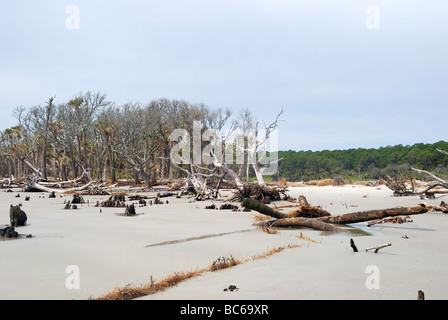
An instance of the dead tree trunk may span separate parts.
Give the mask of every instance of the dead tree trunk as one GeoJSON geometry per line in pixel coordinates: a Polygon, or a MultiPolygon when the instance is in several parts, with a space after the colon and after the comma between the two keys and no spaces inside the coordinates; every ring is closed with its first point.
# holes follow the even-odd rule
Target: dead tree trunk
{"type": "Polygon", "coordinates": [[[344,230],[331,224],[321,221],[315,218],[292,217],[294,218],[285,218],[279,219],[273,222],[272,227],[308,227],[317,230],[325,231],[346,232],[346,230],[344,230]]]}
{"type": "Polygon", "coordinates": [[[271,225],[277,227],[295,227],[300,226],[312,228],[317,230],[328,231],[334,231],[343,232],[344,230],[313,218],[293,217],[287,214],[282,213],[266,205],[254,200],[250,199],[245,199],[241,205],[246,208],[251,209],[268,216],[278,219],[271,225]]]}
{"type": "Polygon", "coordinates": [[[287,214],[283,213],[257,201],[247,198],[242,202],[241,206],[245,207],[246,208],[251,209],[263,214],[277,219],[290,218],[291,218],[291,216],[287,214]]]}
{"type": "Polygon", "coordinates": [[[324,222],[336,224],[348,224],[362,222],[379,219],[387,217],[404,215],[408,215],[421,214],[425,213],[429,210],[422,206],[417,206],[415,207],[401,207],[388,209],[363,211],[333,216],[329,216],[316,218],[324,222]]]}
{"type": "Polygon", "coordinates": [[[46,117],[44,125],[43,139],[42,158],[42,179],[46,180],[47,178],[47,161],[46,157],[47,143],[48,127],[50,116],[51,110],[55,97],[53,97],[49,99],[46,109],[46,117]]]}
{"type": "Polygon", "coordinates": [[[245,199],[241,204],[242,207],[250,209],[271,217],[279,219],[273,222],[272,226],[279,227],[291,227],[300,226],[309,227],[317,230],[334,231],[343,232],[344,230],[330,224],[348,224],[369,221],[393,216],[422,214],[427,212],[429,210],[423,206],[411,207],[403,207],[380,210],[373,210],[357,212],[332,216],[327,216],[312,218],[296,217],[283,213],[257,201],[250,199],[245,199]]]}

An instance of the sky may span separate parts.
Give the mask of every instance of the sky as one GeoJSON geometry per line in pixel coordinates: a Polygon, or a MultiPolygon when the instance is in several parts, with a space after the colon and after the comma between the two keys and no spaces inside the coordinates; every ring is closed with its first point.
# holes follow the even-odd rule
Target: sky
{"type": "Polygon", "coordinates": [[[398,144],[431,143],[446,139],[448,88],[448,0],[226,0],[102,0],[68,1],[60,0],[20,1],[2,0],[0,8],[0,130],[16,125],[13,110],[20,106],[27,108],[44,104],[51,96],[56,96],[55,103],[65,103],[78,92],[97,91],[107,94],[108,99],[118,104],[134,101],[145,102],[163,97],[204,103],[213,108],[230,108],[236,114],[242,109],[248,108],[260,122],[270,123],[283,110],[278,129],[278,149],[283,150],[326,150],[357,148],[374,148],[398,144]]]}

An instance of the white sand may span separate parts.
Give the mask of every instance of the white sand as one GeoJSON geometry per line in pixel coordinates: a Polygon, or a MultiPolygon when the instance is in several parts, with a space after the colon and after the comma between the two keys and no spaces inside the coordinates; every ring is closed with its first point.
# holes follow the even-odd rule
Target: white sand
{"type": "MultiPolygon", "coordinates": [[[[428,213],[411,217],[413,222],[402,224],[383,224],[368,228],[361,223],[348,234],[325,234],[311,229],[281,230],[278,234],[270,235],[256,230],[253,224],[253,212],[236,212],[204,209],[210,202],[189,203],[189,199],[168,198],[169,204],[137,208],[138,217],[127,217],[116,214],[125,212],[123,208],[102,208],[102,212],[92,204],[107,197],[88,197],[90,204],[80,205],[78,210],[63,210],[65,199],[71,199],[71,195],[49,200],[48,194],[32,193],[30,201],[25,203],[23,192],[20,198],[15,198],[16,193],[0,192],[0,224],[9,224],[9,205],[21,203],[28,216],[28,225],[16,229],[21,234],[32,234],[34,238],[0,241],[1,265],[0,299],[86,299],[104,294],[118,286],[147,284],[151,276],[156,280],[176,272],[187,271],[205,267],[221,256],[244,260],[279,246],[301,245],[263,259],[249,262],[217,272],[209,272],[180,284],[176,287],[141,299],[269,299],[416,299],[418,290],[424,290],[426,299],[448,299],[448,273],[445,268],[448,263],[448,216],[441,213],[428,213]],[[80,273],[80,289],[68,289],[65,282],[72,274],[65,273],[69,265],[78,266],[80,273]],[[376,266],[379,273],[379,289],[365,287],[370,273],[365,273],[369,266],[376,266]],[[376,254],[371,251],[364,253],[364,248],[391,242],[392,246],[381,250],[376,254]],[[349,244],[351,237],[360,251],[354,254],[349,244]],[[222,290],[232,284],[240,289],[232,292],[222,290]],[[318,243],[297,238],[300,232],[318,243]],[[168,241],[175,241],[171,244],[156,245],[168,241]]],[[[321,205],[333,214],[337,214],[363,210],[417,205],[421,200],[417,197],[393,197],[387,188],[344,186],[290,188],[292,196],[305,195],[312,205],[321,205]]],[[[438,204],[448,195],[444,195],[428,202],[438,204]]]]}

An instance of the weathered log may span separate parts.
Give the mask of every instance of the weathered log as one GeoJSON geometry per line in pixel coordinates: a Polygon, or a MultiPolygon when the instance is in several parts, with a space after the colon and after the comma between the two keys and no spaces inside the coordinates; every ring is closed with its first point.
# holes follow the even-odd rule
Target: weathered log
{"type": "Polygon", "coordinates": [[[409,215],[422,214],[428,212],[428,209],[422,206],[418,206],[414,207],[402,207],[386,209],[374,210],[363,211],[339,215],[322,217],[316,218],[324,222],[338,224],[348,224],[362,222],[379,219],[387,217],[405,215],[409,215]]]}
{"type": "Polygon", "coordinates": [[[290,215],[282,213],[266,205],[254,200],[246,198],[241,204],[242,207],[254,210],[265,215],[278,219],[277,221],[273,222],[272,226],[277,227],[302,226],[309,227],[319,230],[336,231],[341,232],[345,230],[333,226],[329,226],[326,224],[346,224],[362,222],[394,216],[420,214],[427,212],[429,210],[423,206],[411,207],[403,207],[380,210],[373,210],[350,213],[341,215],[320,217],[316,218],[290,217],[290,215]],[[324,222],[324,225],[315,221],[324,222]]]}
{"type": "Polygon", "coordinates": [[[61,193],[69,193],[73,192],[82,191],[90,187],[94,182],[95,181],[90,181],[89,183],[83,186],[75,188],[65,189],[55,189],[49,188],[44,186],[39,183],[32,183],[25,189],[28,190],[35,189],[40,191],[47,192],[52,193],[50,192],[61,193]]]}
{"type": "Polygon", "coordinates": [[[396,223],[400,224],[403,223],[412,222],[412,221],[409,216],[404,217],[400,216],[393,216],[395,217],[390,217],[379,219],[373,220],[368,222],[367,226],[369,227],[376,224],[389,223],[396,223]]]}
{"type": "Polygon", "coordinates": [[[257,201],[253,200],[249,198],[245,198],[241,204],[243,207],[254,210],[265,215],[278,219],[287,218],[291,218],[291,216],[287,214],[283,213],[268,206],[257,201]]]}
{"type": "Polygon", "coordinates": [[[54,187],[63,188],[63,185],[70,184],[75,184],[83,180],[84,178],[89,176],[85,170],[82,175],[76,179],[64,181],[41,181],[38,183],[49,188],[54,187]]]}
{"type": "Polygon", "coordinates": [[[446,203],[442,201],[440,205],[439,206],[424,202],[420,203],[420,205],[425,207],[431,210],[435,211],[439,211],[444,213],[448,213],[448,205],[446,205],[446,203]]]}
{"type": "MultiPolygon", "coordinates": [[[[439,183],[439,185],[443,186],[443,187],[448,189],[448,182],[436,176],[430,172],[427,172],[429,171],[413,168],[411,169],[417,172],[425,174],[431,177],[439,183]]],[[[428,189],[427,191],[429,191],[428,189]]]]}
{"type": "Polygon", "coordinates": [[[272,227],[298,227],[296,226],[309,227],[317,230],[328,231],[337,231],[342,232],[346,230],[344,230],[313,218],[295,217],[291,217],[290,215],[282,213],[266,205],[254,200],[246,198],[242,203],[241,206],[245,208],[251,209],[268,216],[278,219],[272,223],[272,227]]]}
{"type": "Polygon", "coordinates": [[[346,232],[346,231],[331,224],[323,222],[315,218],[293,217],[288,218],[282,218],[275,221],[272,224],[273,227],[307,227],[312,228],[316,230],[327,231],[346,232]]]}

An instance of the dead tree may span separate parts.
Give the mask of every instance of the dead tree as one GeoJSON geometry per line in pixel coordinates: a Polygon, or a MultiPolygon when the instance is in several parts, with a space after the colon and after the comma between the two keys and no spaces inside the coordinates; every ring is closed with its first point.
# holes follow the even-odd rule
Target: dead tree
{"type": "MultiPolygon", "coordinates": [[[[429,197],[433,195],[434,191],[430,192],[429,191],[437,187],[442,187],[448,190],[448,182],[445,180],[428,171],[420,169],[414,168],[410,168],[415,172],[423,174],[431,178],[433,180],[422,188],[418,188],[417,184],[414,178],[407,176],[401,176],[397,174],[392,177],[386,177],[385,181],[388,188],[394,191],[394,196],[413,196],[418,195],[422,196],[425,195],[429,197]]],[[[437,151],[448,156],[448,152],[443,150],[437,149],[437,151]]]]}
{"type": "Polygon", "coordinates": [[[48,101],[47,103],[46,110],[46,118],[44,124],[43,140],[42,157],[42,178],[43,180],[47,180],[47,156],[46,158],[47,142],[48,128],[50,117],[51,111],[55,97],[51,97],[48,101]]]}
{"type": "Polygon", "coordinates": [[[294,227],[301,226],[308,227],[319,230],[344,232],[345,230],[333,225],[336,224],[342,225],[379,219],[387,217],[405,215],[405,216],[425,213],[429,210],[423,206],[411,207],[407,208],[401,207],[388,209],[364,211],[332,216],[332,215],[313,218],[293,217],[291,215],[283,213],[266,205],[251,199],[245,199],[240,206],[253,210],[276,219],[272,224],[272,226],[279,227],[294,227]]]}
{"type": "Polygon", "coordinates": [[[422,214],[428,212],[428,209],[420,205],[415,207],[400,207],[387,209],[373,210],[363,211],[339,215],[322,217],[317,219],[328,223],[341,224],[347,224],[363,222],[373,220],[380,219],[388,217],[405,215],[405,216],[418,214],[422,214]]]}

